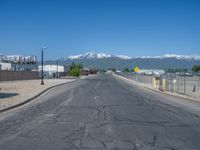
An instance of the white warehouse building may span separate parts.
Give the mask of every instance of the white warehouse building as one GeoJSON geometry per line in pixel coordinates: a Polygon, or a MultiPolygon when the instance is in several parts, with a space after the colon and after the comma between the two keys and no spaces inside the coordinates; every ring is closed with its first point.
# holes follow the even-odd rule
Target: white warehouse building
{"type": "Polygon", "coordinates": [[[164,70],[154,69],[153,70],[147,69],[142,69],[141,71],[140,69],[138,73],[140,74],[153,75],[159,76],[165,73],[165,71],[164,70]]]}
{"type": "Polygon", "coordinates": [[[11,63],[0,62],[0,70],[11,70],[11,63]]]}
{"type": "MultiPolygon", "coordinates": [[[[60,73],[60,72],[64,72],[65,70],[64,71],[64,66],[58,65],[59,66],[55,65],[43,65],[43,69],[45,77],[46,76],[55,76],[57,72],[60,73]]],[[[41,72],[42,68],[42,67],[40,64],[38,67],[38,71],[41,72]]]]}

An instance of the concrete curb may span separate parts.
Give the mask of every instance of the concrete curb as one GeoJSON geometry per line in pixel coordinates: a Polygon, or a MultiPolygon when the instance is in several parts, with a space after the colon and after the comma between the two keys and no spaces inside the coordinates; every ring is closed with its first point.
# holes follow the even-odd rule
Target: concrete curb
{"type": "Polygon", "coordinates": [[[25,104],[37,98],[49,90],[54,88],[58,86],[65,85],[65,84],[74,82],[80,80],[80,78],[78,78],[78,79],[71,81],[63,83],[49,87],[46,89],[42,91],[36,95],[22,102],[8,107],[1,109],[0,108],[0,113],[2,113],[9,110],[16,108],[25,104]]]}
{"type": "Polygon", "coordinates": [[[128,80],[132,82],[134,82],[136,83],[132,83],[135,84],[137,87],[138,85],[137,84],[139,84],[145,88],[146,88],[152,91],[163,94],[176,97],[178,98],[182,98],[186,100],[191,100],[197,102],[199,102],[200,104],[200,100],[196,98],[187,96],[185,95],[180,95],[167,92],[163,92],[157,89],[154,89],[150,87],[144,85],[136,82],[130,79],[129,78],[125,78],[125,77],[118,75],[114,75],[117,77],[122,78],[128,80]]]}

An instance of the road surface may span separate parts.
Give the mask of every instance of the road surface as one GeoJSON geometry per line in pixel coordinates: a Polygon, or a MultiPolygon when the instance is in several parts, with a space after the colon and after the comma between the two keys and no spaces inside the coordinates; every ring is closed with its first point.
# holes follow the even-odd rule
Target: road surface
{"type": "Polygon", "coordinates": [[[195,102],[191,102],[176,98],[164,95],[136,86],[111,75],[98,75],[57,87],[49,91],[32,102],[22,107],[0,115],[0,150],[200,150],[200,112],[198,108],[200,108],[200,104],[195,102]]]}

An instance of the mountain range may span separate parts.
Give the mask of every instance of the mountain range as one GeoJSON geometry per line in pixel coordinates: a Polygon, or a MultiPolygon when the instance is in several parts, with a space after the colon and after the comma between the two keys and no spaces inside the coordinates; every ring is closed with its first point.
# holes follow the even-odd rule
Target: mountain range
{"type": "Polygon", "coordinates": [[[78,55],[73,55],[65,57],[65,60],[72,59],[70,60],[77,59],[96,59],[111,58],[116,58],[127,59],[131,59],[131,57],[123,55],[114,55],[103,53],[89,52],[86,53],[78,55]]]}
{"type": "MultiPolygon", "coordinates": [[[[78,55],[67,56],[59,60],[59,64],[65,65],[69,65],[73,62],[75,63],[79,63],[83,64],[84,67],[93,68],[105,69],[110,68],[114,68],[120,70],[122,70],[127,67],[132,68],[136,66],[143,69],[171,69],[180,68],[191,69],[193,65],[198,64],[200,64],[200,55],[184,55],[168,54],[160,56],[149,56],[131,57],[124,55],[115,55],[103,53],[89,52],[86,53],[78,55]]],[[[53,61],[46,61],[46,63],[56,64],[55,63],[57,62],[53,61]]]]}
{"type": "Polygon", "coordinates": [[[86,52],[86,53],[78,55],[74,55],[68,56],[65,57],[65,60],[72,59],[70,60],[79,59],[94,59],[111,58],[115,58],[128,59],[145,58],[154,58],[161,59],[168,58],[183,59],[187,59],[187,60],[189,59],[200,60],[200,55],[184,55],[168,54],[160,56],[145,56],[131,57],[124,55],[114,55],[103,53],[90,52],[86,52]]]}
{"type": "MultiPolygon", "coordinates": [[[[187,55],[167,54],[159,56],[145,56],[131,57],[124,55],[115,55],[103,53],[91,52],[81,54],[77,55],[66,56],[62,58],[59,59],[59,64],[68,66],[72,63],[81,63],[84,67],[91,68],[96,68],[103,69],[114,68],[118,70],[122,70],[127,67],[131,69],[132,68],[137,66],[138,67],[142,69],[177,69],[175,68],[184,69],[191,69],[193,65],[198,64],[200,64],[200,55],[187,55]]],[[[35,56],[31,56],[11,55],[6,55],[0,54],[0,61],[8,61],[12,62],[25,61],[31,60],[32,61],[36,61],[36,57],[35,56]]],[[[45,61],[45,64],[56,64],[56,61],[48,60],[49,61],[45,61]]]]}

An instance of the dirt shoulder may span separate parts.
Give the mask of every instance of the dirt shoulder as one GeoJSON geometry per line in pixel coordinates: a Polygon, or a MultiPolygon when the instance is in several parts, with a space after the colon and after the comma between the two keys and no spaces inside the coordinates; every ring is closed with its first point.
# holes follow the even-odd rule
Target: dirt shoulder
{"type": "Polygon", "coordinates": [[[35,97],[39,94],[43,92],[51,87],[62,84],[70,82],[77,80],[78,79],[70,78],[65,78],[63,79],[45,79],[44,82],[46,84],[42,85],[40,84],[41,82],[41,80],[26,80],[14,81],[10,81],[0,82],[0,111],[13,106],[24,102],[30,99],[35,97]]]}

